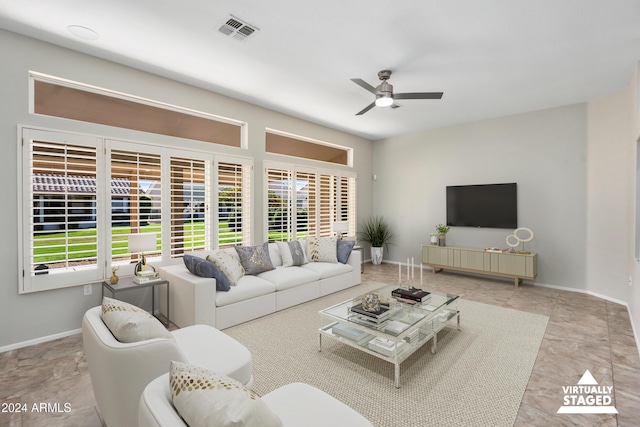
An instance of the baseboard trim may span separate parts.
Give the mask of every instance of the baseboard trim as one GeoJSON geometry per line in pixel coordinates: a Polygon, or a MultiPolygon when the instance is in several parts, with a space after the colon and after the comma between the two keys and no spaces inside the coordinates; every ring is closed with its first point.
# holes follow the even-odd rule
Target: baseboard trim
{"type": "Polygon", "coordinates": [[[0,353],[1,353],[26,347],[63,338],[82,333],[82,328],[64,332],[47,336],[37,338],[0,347],[0,353]]]}

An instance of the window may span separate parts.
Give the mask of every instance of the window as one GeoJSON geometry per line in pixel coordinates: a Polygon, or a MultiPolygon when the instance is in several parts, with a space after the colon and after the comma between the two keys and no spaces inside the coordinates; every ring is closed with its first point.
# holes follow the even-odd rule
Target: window
{"type": "Polygon", "coordinates": [[[352,150],[353,149],[332,144],[282,132],[271,129],[266,129],[266,151],[269,153],[279,154],[301,158],[326,162],[347,166],[351,166],[352,150]]]}
{"type": "Polygon", "coordinates": [[[167,263],[188,251],[251,243],[251,204],[252,160],[203,152],[193,152],[130,142],[116,141],[85,135],[67,134],[26,128],[21,130],[23,136],[20,215],[21,221],[20,293],[31,292],[89,283],[105,279],[111,275],[111,265],[119,265],[121,275],[131,274],[139,253],[130,254],[128,248],[128,234],[152,232],[157,234],[156,250],[146,254],[151,263],[167,263]],[[212,200],[218,208],[211,211],[212,200]]]}
{"type": "Polygon", "coordinates": [[[308,235],[319,236],[333,236],[333,222],[345,220],[349,222],[348,235],[355,235],[356,223],[356,174],[351,172],[319,170],[290,165],[267,162],[265,170],[267,187],[266,218],[266,225],[269,241],[283,241],[297,239],[308,235]]]}
{"type": "Polygon", "coordinates": [[[208,237],[211,233],[209,206],[210,191],[207,190],[211,181],[209,162],[203,159],[198,159],[179,157],[171,157],[170,163],[171,175],[171,232],[170,236],[171,252],[171,257],[177,257],[188,251],[210,249],[210,241],[208,237]]]}
{"type": "Polygon", "coordinates": [[[132,151],[114,148],[115,147],[125,147],[130,145],[114,141],[110,141],[111,148],[109,161],[110,169],[110,206],[111,261],[116,263],[120,261],[138,261],[139,253],[131,254],[128,249],[128,235],[140,233],[157,233],[157,243],[156,250],[144,253],[146,257],[157,257],[161,254],[162,190],[161,158],[160,149],[149,147],[143,147],[145,151],[132,151]]]}
{"type": "Polygon", "coordinates": [[[39,114],[165,135],[237,147],[242,147],[242,123],[212,115],[108,90],[59,79],[54,77],[32,72],[30,77],[33,83],[33,112],[39,114]]]}
{"type": "Polygon", "coordinates": [[[98,187],[100,154],[95,146],[73,135],[26,130],[24,135],[23,168],[27,173],[22,182],[23,238],[21,264],[23,275],[29,278],[31,290],[40,290],[66,283],[71,273],[80,280],[89,281],[103,277],[102,264],[97,252],[98,245],[102,237],[96,227],[100,202],[98,187]]]}
{"type": "Polygon", "coordinates": [[[251,223],[252,213],[250,201],[251,189],[251,164],[231,159],[222,159],[217,163],[218,227],[218,247],[227,247],[251,243],[251,223]]]}

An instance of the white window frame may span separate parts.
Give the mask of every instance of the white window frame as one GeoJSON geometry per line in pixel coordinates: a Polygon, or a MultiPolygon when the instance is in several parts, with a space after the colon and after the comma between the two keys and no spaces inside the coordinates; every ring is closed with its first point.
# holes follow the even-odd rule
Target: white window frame
{"type": "MultiPolygon", "coordinates": [[[[162,217],[161,224],[162,248],[161,255],[148,259],[156,266],[182,262],[179,257],[171,258],[171,215],[170,178],[170,157],[205,159],[212,171],[207,198],[216,208],[206,210],[211,225],[207,234],[208,246],[212,248],[218,248],[218,191],[217,170],[219,162],[239,164],[246,168],[246,174],[243,173],[243,236],[241,244],[246,245],[252,244],[253,235],[251,225],[254,215],[251,203],[254,177],[253,168],[253,159],[244,157],[212,153],[207,150],[180,150],[176,148],[141,142],[118,140],[106,137],[30,127],[19,125],[18,130],[18,137],[21,148],[18,152],[18,164],[22,166],[18,178],[18,226],[21,236],[18,240],[19,260],[19,272],[18,285],[20,294],[82,285],[108,279],[111,274],[112,257],[111,226],[111,195],[109,182],[111,178],[110,161],[112,149],[135,152],[149,152],[161,155],[162,197],[162,217]],[[32,190],[30,146],[31,139],[92,147],[96,148],[96,202],[98,206],[96,213],[96,229],[98,238],[97,261],[95,268],[82,269],[39,275],[31,275],[30,261],[32,254],[32,242],[33,225],[31,221],[33,214],[33,208],[30,197],[32,190]]],[[[133,274],[133,267],[130,262],[119,262],[119,275],[133,274]]]]}
{"type": "MultiPolygon", "coordinates": [[[[86,268],[78,268],[72,271],[51,272],[52,274],[31,275],[30,270],[32,245],[27,243],[32,241],[32,235],[33,225],[31,221],[33,209],[31,197],[32,187],[30,144],[32,139],[60,144],[66,144],[97,148],[97,138],[64,132],[46,131],[30,128],[18,129],[21,147],[18,151],[18,163],[22,169],[22,173],[18,174],[18,212],[20,236],[18,240],[19,261],[19,293],[26,293],[66,287],[98,281],[106,275],[104,266],[106,264],[103,251],[98,251],[96,265],[86,268]]],[[[106,237],[99,225],[105,222],[104,209],[96,209],[97,243],[99,249],[103,245],[106,237]]],[[[105,173],[103,165],[104,151],[97,149],[96,154],[96,183],[105,181],[105,173]]],[[[96,202],[99,206],[104,205],[105,199],[101,196],[104,192],[97,191],[96,202]]]]}
{"type": "MultiPolygon", "coordinates": [[[[288,190],[291,199],[297,195],[293,186],[296,181],[297,172],[301,172],[311,174],[315,174],[316,178],[315,210],[316,214],[314,219],[316,233],[321,236],[334,235],[332,228],[333,222],[340,220],[338,217],[338,211],[340,208],[340,202],[338,199],[336,205],[331,208],[334,210],[330,219],[330,229],[328,233],[322,233],[321,226],[322,215],[320,209],[322,207],[320,185],[320,177],[324,175],[335,177],[334,184],[331,191],[335,196],[335,182],[339,182],[341,178],[349,178],[349,190],[352,194],[348,202],[352,204],[348,211],[349,230],[346,235],[351,236],[355,236],[356,230],[357,206],[357,173],[350,171],[345,171],[337,169],[317,168],[281,162],[264,161],[263,178],[264,185],[263,190],[263,229],[265,240],[270,241],[269,234],[269,170],[273,169],[287,171],[291,172],[292,184],[288,190]]],[[[297,215],[291,215],[291,239],[297,239],[297,215]]],[[[309,223],[313,219],[309,217],[309,223]]],[[[292,209],[290,205],[288,209],[292,209]]]]}

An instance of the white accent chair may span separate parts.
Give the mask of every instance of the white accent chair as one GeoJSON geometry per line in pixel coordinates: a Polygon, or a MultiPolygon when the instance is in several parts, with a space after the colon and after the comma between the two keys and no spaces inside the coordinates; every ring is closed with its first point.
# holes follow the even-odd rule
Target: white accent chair
{"type": "Polygon", "coordinates": [[[137,409],[141,394],[150,381],[169,371],[171,360],[179,361],[211,369],[228,376],[250,388],[253,384],[251,355],[248,349],[231,337],[212,327],[204,325],[196,325],[171,332],[175,340],[160,338],[131,343],[123,343],[116,340],[101,318],[101,305],[88,310],[84,316],[82,324],[83,343],[94,393],[100,413],[105,424],[109,427],[128,427],[137,425],[137,409]]]}
{"type": "MultiPolygon", "coordinates": [[[[369,421],[356,411],[323,391],[303,383],[291,383],[265,394],[262,399],[266,404],[281,420],[284,427],[374,427],[369,421]]],[[[169,382],[169,374],[165,374],[149,383],[140,397],[138,412],[138,427],[188,427],[176,410],[172,403],[169,382]]]]}

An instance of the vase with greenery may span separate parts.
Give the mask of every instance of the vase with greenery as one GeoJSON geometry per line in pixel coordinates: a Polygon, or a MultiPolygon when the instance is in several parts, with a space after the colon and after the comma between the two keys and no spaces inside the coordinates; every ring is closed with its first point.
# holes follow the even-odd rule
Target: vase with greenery
{"type": "Polygon", "coordinates": [[[372,216],[364,223],[360,232],[358,232],[358,239],[371,245],[371,254],[372,264],[381,264],[383,256],[383,251],[384,247],[389,245],[394,236],[386,220],[381,216],[372,216]]]}
{"type": "Polygon", "coordinates": [[[449,231],[451,227],[440,224],[436,226],[436,228],[438,235],[438,246],[446,246],[446,235],[449,231]]]}

